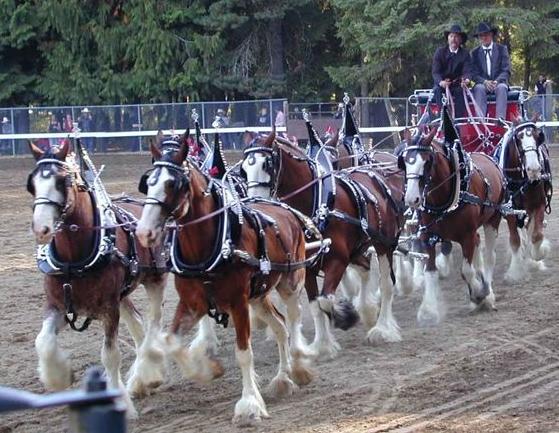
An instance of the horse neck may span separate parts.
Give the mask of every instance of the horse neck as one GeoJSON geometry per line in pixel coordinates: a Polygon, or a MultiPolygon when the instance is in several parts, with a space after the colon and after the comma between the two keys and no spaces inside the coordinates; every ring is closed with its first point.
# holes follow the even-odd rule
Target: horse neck
{"type": "Polygon", "coordinates": [[[453,192],[452,187],[455,178],[450,177],[451,173],[450,162],[444,155],[441,149],[435,147],[435,154],[433,163],[430,170],[430,177],[429,186],[426,192],[426,202],[433,206],[438,206],[443,205],[450,200],[450,196],[453,192]]]}
{"type": "Polygon", "coordinates": [[[88,229],[93,227],[95,222],[95,211],[91,195],[88,191],[79,191],[75,190],[75,201],[72,212],[65,217],[63,228],[57,232],[54,238],[54,243],[58,258],[64,262],[76,262],[87,258],[91,253],[94,247],[95,233],[95,229],[88,229]],[[86,228],[73,231],[69,228],[76,225],[79,228],[86,228]]]}
{"type": "MultiPolygon", "coordinates": [[[[182,257],[185,261],[194,263],[204,260],[210,253],[218,235],[217,230],[217,220],[223,215],[219,215],[189,226],[183,226],[178,232],[179,245],[182,257]]],[[[196,168],[191,168],[190,183],[190,206],[186,215],[177,221],[178,224],[184,224],[202,217],[216,210],[218,206],[213,194],[205,194],[208,187],[208,183],[202,174],[196,168]]]]}
{"type": "MultiPolygon", "coordinates": [[[[277,179],[278,185],[277,197],[285,196],[311,182],[313,178],[308,162],[296,160],[286,152],[281,151],[281,170],[277,179]]],[[[309,216],[311,215],[313,208],[313,191],[315,184],[310,186],[292,197],[286,200],[287,204],[309,216]]]]}

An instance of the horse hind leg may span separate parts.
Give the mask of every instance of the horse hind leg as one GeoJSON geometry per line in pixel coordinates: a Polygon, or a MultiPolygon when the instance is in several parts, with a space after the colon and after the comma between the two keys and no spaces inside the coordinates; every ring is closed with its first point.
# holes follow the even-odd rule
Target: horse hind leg
{"type": "Polygon", "coordinates": [[[439,273],[439,277],[445,279],[449,277],[451,269],[451,263],[452,255],[451,257],[452,249],[452,243],[449,241],[441,241],[441,249],[440,253],[436,256],[436,263],[437,269],[439,273]]]}
{"type": "Polygon", "coordinates": [[[243,426],[247,425],[249,426],[260,421],[262,417],[269,417],[264,400],[261,395],[257,384],[253,353],[251,343],[250,321],[248,305],[239,300],[239,304],[232,307],[231,312],[236,332],[236,358],[241,370],[243,387],[241,399],[236,403],[234,411],[233,423],[243,426]]]}
{"type": "Polygon", "coordinates": [[[401,341],[400,329],[393,315],[392,309],[393,295],[392,265],[390,255],[384,254],[378,257],[379,267],[379,283],[381,294],[381,307],[379,316],[376,324],[368,333],[367,338],[370,343],[389,342],[396,342],[401,341]]]}
{"type": "Polygon", "coordinates": [[[37,336],[35,342],[35,346],[38,357],[38,371],[41,382],[50,390],[61,390],[70,386],[72,382],[73,377],[68,356],[59,348],[57,340],[58,334],[65,324],[62,313],[54,309],[50,309],[47,314],[43,322],[41,331],[37,336]]]}
{"type": "Polygon", "coordinates": [[[165,355],[160,338],[162,310],[165,282],[164,278],[160,280],[148,282],[146,282],[145,286],[149,301],[148,318],[147,330],[144,338],[138,350],[138,355],[128,375],[127,388],[132,395],[141,396],[149,394],[151,390],[157,387],[163,383],[165,372],[165,355]]]}
{"type": "Polygon", "coordinates": [[[122,399],[126,405],[128,418],[133,419],[137,418],[137,412],[131,399],[122,381],[120,371],[121,357],[118,345],[118,332],[119,312],[116,308],[114,312],[109,313],[107,318],[103,321],[104,327],[104,339],[101,354],[101,360],[104,366],[108,378],[109,386],[112,388],[121,390],[122,394],[122,399]]]}
{"type": "Polygon", "coordinates": [[[219,343],[216,332],[215,320],[205,314],[200,320],[198,324],[198,330],[196,336],[189,346],[189,355],[191,359],[191,363],[197,370],[193,377],[200,382],[208,382],[223,375],[224,371],[222,364],[217,358],[218,347],[219,343]]]}

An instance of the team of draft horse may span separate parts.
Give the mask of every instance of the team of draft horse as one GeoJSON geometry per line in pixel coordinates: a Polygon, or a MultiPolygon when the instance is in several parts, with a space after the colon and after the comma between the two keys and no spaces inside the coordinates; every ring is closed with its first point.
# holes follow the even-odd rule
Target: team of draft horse
{"type": "Polygon", "coordinates": [[[57,343],[59,332],[67,326],[83,332],[92,320],[99,320],[105,329],[101,357],[111,387],[120,388],[130,416],[136,415],[131,397],[150,395],[165,379],[165,358],[173,359],[186,377],[203,382],[223,375],[215,326],[232,324],[236,335],[235,355],[242,374],[242,394],[234,409],[233,422],[247,425],[269,415],[256,379],[251,338],[253,329],[268,327],[276,340],[279,353],[278,373],[269,384],[268,394],[286,396],[313,379],[312,363],[318,356],[334,356],[341,348],[331,328],[347,329],[361,322],[371,343],[400,342],[401,332],[392,310],[393,294],[424,290],[417,318],[422,323],[439,323],[441,316],[439,278],[448,274],[448,254],[435,255],[440,240],[460,245],[463,257],[461,271],[474,309],[494,310],[493,274],[497,233],[502,217],[508,222],[512,255],[506,279],[514,282],[524,277],[530,264],[541,270],[549,247],[543,233],[545,211],[549,209],[551,182],[549,160],[542,132],[530,120],[510,125],[499,147],[499,157],[465,152],[446,112],[439,126],[405,132],[398,155],[363,148],[347,101],[344,119],[340,134],[322,139],[306,117],[310,143],[306,150],[274,132],[266,136],[247,133],[243,160],[228,168],[220,154],[219,139],[210,147],[201,135],[197,121],[195,141],[187,130],[183,136],[163,137],[160,133],[150,147],[153,167],[141,177],[139,188],[146,200],[109,196],[86,152],[68,140],[45,151],[29,143],[37,165],[29,175],[27,189],[34,196],[32,227],[38,246],[37,260],[44,277],[46,300],[44,322],[36,340],[40,379],[49,389],[62,389],[73,383],[70,360],[57,343]],[[118,337],[120,317],[124,320],[134,341],[136,357],[124,382],[121,376],[118,337]],[[161,332],[162,306],[168,272],[172,272],[179,300],[168,332],[161,332]],[[309,345],[302,332],[301,292],[306,292],[314,322],[314,340],[309,345]],[[145,288],[150,303],[146,321],[135,307],[129,296],[140,284],[145,288]],[[197,325],[197,334],[188,346],[183,337],[197,325]]]}

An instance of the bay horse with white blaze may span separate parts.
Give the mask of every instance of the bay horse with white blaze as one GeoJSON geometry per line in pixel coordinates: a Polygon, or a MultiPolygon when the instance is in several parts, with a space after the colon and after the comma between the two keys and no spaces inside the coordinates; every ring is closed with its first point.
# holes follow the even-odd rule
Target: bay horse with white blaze
{"type": "Polygon", "coordinates": [[[222,374],[221,365],[205,353],[195,353],[181,345],[181,337],[212,309],[226,325],[228,315],[232,317],[236,333],[236,357],[242,372],[242,396],[235,406],[233,423],[250,424],[269,415],[258,387],[254,367],[249,308],[274,332],[278,345],[280,361],[278,373],[270,384],[271,391],[277,395],[291,394],[296,384],[307,384],[313,377],[305,365],[305,343],[301,331],[301,320],[298,296],[304,285],[306,261],[305,238],[299,218],[290,210],[273,203],[255,202],[248,204],[230,200],[229,192],[220,182],[205,175],[194,162],[188,159],[187,131],[179,141],[159,139],[150,146],[155,167],[142,177],[139,190],[147,195],[146,202],[136,233],[144,247],[161,244],[166,233],[166,224],[171,219],[176,226],[170,230],[170,254],[179,300],[170,331],[166,338],[167,348],[187,377],[203,381],[209,380],[222,374]],[[291,337],[291,352],[288,346],[288,333],[284,318],[273,305],[269,297],[272,289],[276,289],[286,304],[291,337]]]}
{"type": "MultiPolygon", "coordinates": [[[[307,270],[306,287],[315,323],[315,339],[311,346],[316,353],[334,355],[340,348],[330,329],[330,319],[336,328],[347,329],[357,323],[358,316],[353,305],[348,301],[335,298],[335,292],[349,264],[359,265],[367,248],[374,246],[377,253],[380,271],[379,284],[382,296],[380,313],[375,325],[368,332],[369,342],[387,341],[392,342],[401,340],[399,328],[392,312],[393,288],[393,276],[392,261],[400,230],[401,217],[397,198],[398,192],[393,190],[374,169],[366,168],[322,174],[316,162],[295,145],[272,134],[267,137],[253,136],[252,144],[245,149],[242,169],[246,177],[249,196],[256,197],[278,198],[306,215],[315,219],[324,236],[332,240],[330,251],[314,267],[307,270]],[[317,278],[320,271],[325,275],[322,290],[318,291],[317,278]]],[[[362,296],[372,298],[375,291],[370,288],[362,296]]],[[[363,305],[372,303],[366,300],[363,305]]]]}
{"type": "Polygon", "coordinates": [[[544,259],[550,250],[549,242],[543,235],[545,213],[551,210],[550,204],[552,196],[551,169],[549,162],[549,156],[543,132],[539,130],[533,120],[513,125],[505,135],[500,150],[499,163],[505,175],[513,209],[526,211],[527,221],[513,215],[506,217],[510,234],[511,258],[510,265],[505,275],[505,279],[512,282],[522,280],[526,275],[528,264],[534,263],[538,269],[545,269],[544,259]],[[525,226],[527,238],[525,242],[521,242],[521,234],[525,226]]]}
{"type": "Polygon", "coordinates": [[[461,244],[463,254],[462,275],[468,286],[470,299],[475,305],[495,309],[495,300],[492,287],[493,271],[495,264],[495,247],[499,224],[501,219],[501,207],[506,194],[502,172],[492,159],[483,153],[468,154],[461,151],[459,143],[455,142],[453,146],[434,140],[437,129],[433,128],[427,137],[419,133],[413,139],[407,130],[404,141],[406,145],[399,157],[399,164],[406,174],[405,204],[420,211],[419,230],[429,256],[425,271],[425,291],[418,315],[418,321],[437,324],[441,318],[439,277],[436,263],[435,246],[437,241],[448,240],[461,244]],[[483,226],[485,235],[484,258],[481,254],[480,238],[477,229],[483,226]]]}
{"type": "Polygon", "coordinates": [[[131,204],[102,208],[98,207],[97,183],[89,184],[81,177],[80,168],[69,154],[70,141],[66,140],[60,147],[43,151],[30,142],[31,150],[37,162],[36,167],[28,178],[27,189],[34,197],[32,227],[37,242],[40,246],[38,258],[40,269],[45,273],[44,288],[46,293],[45,316],[41,331],[37,336],[35,344],[39,360],[39,377],[47,388],[56,390],[68,387],[73,379],[68,357],[58,346],[58,334],[68,323],[74,330],[83,331],[94,318],[103,323],[104,339],[101,355],[109,380],[109,386],[123,390],[129,416],[135,416],[134,406],[122,382],[120,372],[120,355],[118,347],[118,327],[120,318],[124,319],[135,342],[137,357],[129,373],[128,390],[131,394],[144,394],[163,381],[163,351],[157,345],[156,337],[159,333],[163,292],[166,280],[166,269],[157,267],[152,258],[161,255],[160,250],[149,250],[138,245],[132,233],[133,225],[142,206],[131,204]],[[144,284],[150,300],[149,321],[145,336],[141,317],[127,296],[140,284],[144,284]],[[112,212],[125,223],[103,227],[104,212],[112,212]],[[78,314],[87,317],[82,327],[75,327],[78,314]]]}

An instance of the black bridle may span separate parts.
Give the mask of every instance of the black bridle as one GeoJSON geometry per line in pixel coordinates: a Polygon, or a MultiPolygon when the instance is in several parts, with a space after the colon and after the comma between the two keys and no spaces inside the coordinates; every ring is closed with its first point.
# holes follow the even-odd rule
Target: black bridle
{"type": "Polygon", "coordinates": [[[55,168],[56,166],[65,172],[62,176],[64,181],[61,193],[64,197],[64,201],[60,202],[47,197],[39,196],[34,198],[32,207],[34,211],[37,206],[41,205],[54,206],[60,213],[60,214],[54,226],[60,226],[66,218],[70,205],[68,201],[68,195],[67,191],[74,185],[74,176],[70,173],[69,168],[67,163],[52,157],[47,157],[36,161],[36,168],[28,175],[27,184],[27,191],[34,196],[36,191],[32,181],[38,172],[43,179],[47,179],[58,174],[55,168]]]}
{"type": "Polygon", "coordinates": [[[181,216],[177,214],[182,203],[174,203],[178,198],[179,192],[188,188],[190,181],[190,170],[181,165],[168,160],[161,160],[153,162],[153,168],[144,173],[141,178],[138,187],[140,193],[147,195],[149,186],[153,186],[157,184],[163,168],[167,168],[173,179],[173,202],[169,204],[155,197],[146,196],[145,205],[152,205],[159,206],[167,213],[169,217],[176,219],[181,216]]]}

